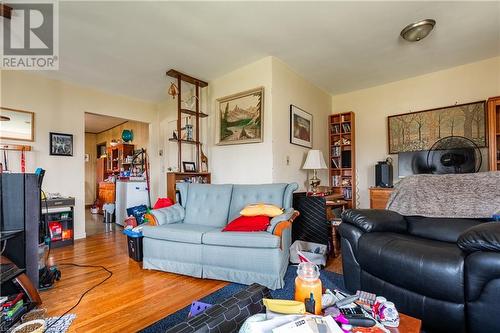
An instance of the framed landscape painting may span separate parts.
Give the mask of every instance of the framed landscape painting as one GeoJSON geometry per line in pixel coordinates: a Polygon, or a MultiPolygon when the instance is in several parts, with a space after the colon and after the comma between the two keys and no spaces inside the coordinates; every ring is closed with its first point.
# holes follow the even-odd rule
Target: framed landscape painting
{"type": "Polygon", "coordinates": [[[388,134],[389,154],[395,154],[401,152],[420,151],[430,149],[435,142],[440,139],[449,136],[462,136],[471,140],[480,147],[486,147],[486,113],[485,100],[476,102],[420,111],[392,116],[388,116],[388,134]]]}
{"type": "Polygon", "coordinates": [[[312,148],[312,124],[313,119],[312,115],[294,105],[290,105],[290,143],[298,145],[309,148],[312,148]]]}
{"type": "Polygon", "coordinates": [[[217,99],[218,109],[217,125],[218,135],[218,145],[225,145],[251,143],[258,143],[263,141],[263,116],[264,88],[260,87],[255,89],[217,99]]]}

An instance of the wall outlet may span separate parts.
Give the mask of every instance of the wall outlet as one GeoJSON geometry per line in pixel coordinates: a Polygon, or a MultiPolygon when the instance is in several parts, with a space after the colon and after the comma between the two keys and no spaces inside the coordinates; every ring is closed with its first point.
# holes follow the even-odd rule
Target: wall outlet
{"type": "Polygon", "coordinates": [[[290,164],[290,156],[287,155],[286,158],[286,165],[289,166],[290,164]]]}

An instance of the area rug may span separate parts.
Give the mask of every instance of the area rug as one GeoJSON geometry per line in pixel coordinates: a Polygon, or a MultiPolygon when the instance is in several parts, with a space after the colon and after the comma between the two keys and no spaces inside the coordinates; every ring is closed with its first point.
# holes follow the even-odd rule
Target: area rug
{"type": "MultiPolygon", "coordinates": [[[[181,322],[186,321],[189,311],[190,305],[164,318],[142,330],[142,333],[162,333],[167,329],[172,327],[181,322]]],[[[296,272],[297,266],[289,266],[284,278],[285,282],[285,287],[281,289],[271,291],[272,298],[279,299],[293,299],[294,295],[294,281],[297,275],[296,272]]],[[[199,300],[200,301],[205,303],[214,304],[220,302],[246,287],[246,285],[232,283],[199,300]]],[[[320,276],[324,288],[333,289],[335,288],[345,290],[343,276],[333,272],[322,270],[320,276]]]]}

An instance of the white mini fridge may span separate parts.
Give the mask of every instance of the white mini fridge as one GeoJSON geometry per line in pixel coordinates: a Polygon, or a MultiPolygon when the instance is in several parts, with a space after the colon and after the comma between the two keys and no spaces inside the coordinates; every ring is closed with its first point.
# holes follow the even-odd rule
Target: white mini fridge
{"type": "Polygon", "coordinates": [[[115,220],[118,225],[124,226],[124,221],[128,216],[126,211],[128,207],[129,208],[140,205],[148,205],[148,194],[147,185],[146,181],[127,181],[117,180],[116,183],[116,218],[115,220]]]}

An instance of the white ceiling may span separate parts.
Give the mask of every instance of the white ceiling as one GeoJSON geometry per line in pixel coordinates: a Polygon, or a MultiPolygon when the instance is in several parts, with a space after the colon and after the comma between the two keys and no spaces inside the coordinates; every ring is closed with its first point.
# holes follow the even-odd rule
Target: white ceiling
{"type": "Polygon", "coordinates": [[[42,75],[65,80],[115,93],[152,101],[164,99],[167,85],[166,70],[173,68],[209,81],[241,66],[269,55],[278,57],[304,77],[331,93],[340,93],[398,80],[495,56],[500,54],[500,2],[248,2],[182,2],[60,2],[60,71],[41,72],[42,75]],[[399,37],[400,30],[409,23],[430,17],[438,21],[434,30],[423,42],[409,43],[399,37]]]}
{"type": "Polygon", "coordinates": [[[90,133],[94,133],[96,134],[107,130],[123,123],[127,121],[126,119],[108,116],[99,115],[90,113],[85,113],[85,132],[90,133]]]}

